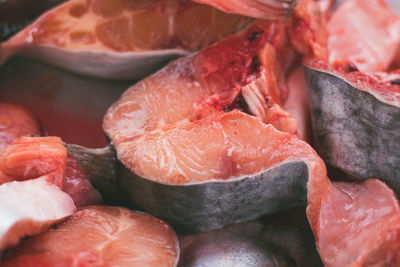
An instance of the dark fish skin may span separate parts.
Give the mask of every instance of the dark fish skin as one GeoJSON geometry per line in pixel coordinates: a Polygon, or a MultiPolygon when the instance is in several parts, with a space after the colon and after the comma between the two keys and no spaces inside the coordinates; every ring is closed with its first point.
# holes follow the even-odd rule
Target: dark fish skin
{"type": "Polygon", "coordinates": [[[371,177],[377,177],[386,182],[398,195],[400,192],[400,107],[382,102],[368,92],[360,90],[334,74],[306,67],[305,70],[306,78],[310,91],[311,109],[313,136],[315,143],[315,148],[320,156],[330,165],[336,167],[350,175],[364,180],[371,177]]]}
{"type": "Polygon", "coordinates": [[[245,267],[281,267],[304,266],[322,266],[317,252],[313,243],[312,234],[299,227],[265,224],[259,220],[250,222],[237,224],[214,231],[188,236],[180,237],[181,253],[181,257],[178,267],[226,267],[230,266],[245,267]]]}
{"type": "Polygon", "coordinates": [[[66,0],[5,0],[0,2],[0,41],[4,41],[12,35],[26,26],[31,22],[38,16],[45,11],[65,1],[66,0]]]}
{"type": "Polygon", "coordinates": [[[120,187],[134,207],[138,207],[151,214],[164,220],[171,225],[181,234],[204,232],[220,228],[235,223],[255,219],[263,215],[297,206],[306,205],[309,170],[305,162],[301,161],[292,161],[270,168],[257,176],[246,177],[233,181],[208,182],[196,184],[178,185],[171,185],[154,182],[140,177],[126,169],[119,178],[120,187]]]}

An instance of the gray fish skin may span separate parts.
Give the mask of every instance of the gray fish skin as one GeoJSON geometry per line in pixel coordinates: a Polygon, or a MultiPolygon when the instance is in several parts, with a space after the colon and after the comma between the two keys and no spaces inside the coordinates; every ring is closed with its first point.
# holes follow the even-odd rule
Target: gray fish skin
{"type": "Polygon", "coordinates": [[[159,183],[142,178],[125,169],[119,177],[121,189],[134,207],[138,207],[151,214],[164,220],[174,227],[181,234],[204,232],[220,228],[234,223],[252,220],[267,214],[292,207],[306,205],[307,193],[307,183],[309,175],[309,170],[307,164],[301,161],[294,161],[281,164],[255,176],[223,181],[211,181],[198,184],[172,185],[159,183]]]}
{"type": "Polygon", "coordinates": [[[310,91],[311,109],[313,136],[317,152],[328,164],[338,168],[351,175],[365,180],[371,177],[377,177],[384,181],[399,194],[400,188],[400,107],[382,102],[368,92],[359,89],[334,74],[305,67],[306,78],[310,91]]]}

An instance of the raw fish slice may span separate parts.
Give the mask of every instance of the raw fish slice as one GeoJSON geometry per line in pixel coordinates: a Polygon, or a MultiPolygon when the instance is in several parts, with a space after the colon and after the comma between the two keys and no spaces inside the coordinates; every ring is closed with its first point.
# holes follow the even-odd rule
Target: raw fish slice
{"type": "MultiPolygon", "coordinates": [[[[10,161],[10,158],[15,157],[15,153],[25,153],[25,156],[30,153],[30,142],[25,139],[17,141],[18,145],[10,145],[21,137],[41,134],[39,123],[35,117],[25,108],[16,104],[0,102],[0,150],[5,149],[0,153],[2,160],[10,161]],[[8,145],[11,147],[5,148],[8,145]]],[[[59,139],[47,138],[41,138],[37,139],[32,138],[31,141],[38,144],[32,150],[35,154],[29,156],[27,160],[20,161],[18,164],[23,165],[25,170],[21,173],[21,171],[16,172],[15,169],[7,167],[3,165],[5,173],[0,170],[0,183],[8,182],[16,180],[22,180],[36,178],[43,175],[59,175],[62,177],[62,172],[65,168],[62,162],[57,163],[56,154],[49,154],[48,141],[58,143],[58,147],[61,159],[61,162],[64,157],[65,149],[61,144],[59,139]],[[46,161],[48,163],[53,162],[45,167],[42,161],[44,157],[36,154],[50,155],[46,161]],[[38,170],[36,174],[31,174],[34,169],[38,170]],[[38,161],[42,167],[37,166],[38,161]]],[[[68,155],[65,174],[65,183],[62,181],[56,181],[61,184],[59,186],[73,198],[74,202],[77,207],[93,204],[101,204],[101,198],[99,194],[92,186],[87,175],[72,157],[68,155]]]]}
{"type": "MultiPolygon", "coordinates": [[[[308,203],[307,214],[316,238],[319,251],[326,266],[399,266],[400,223],[399,202],[392,190],[378,180],[369,180],[363,184],[353,183],[331,183],[320,175],[321,179],[309,180],[308,187],[308,203]]],[[[321,114],[321,108],[324,113],[326,104],[332,117],[339,112],[337,119],[343,122],[342,128],[337,127],[338,139],[333,145],[342,144],[346,146],[349,140],[342,133],[347,130],[346,126],[352,126],[353,122],[349,120],[348,115],[360,116],[360,104],[354,105],[355,109],[347,110],[353,105],[346,105],[343,110],[337,105],[338,99],[343,102],[359,100],[361,102],[368,99],[366,114],[376,113],[378,118],[381,114],[385,119],[364,118],[360,120],[360,124],[373,126],[379,130],[381,123],[385,124],[382,131],[387,131],[387,136],[394,135],[392,129],[396,130],[398,118],[396,108],[383,104],[373,104],[372,96],[358,92],[350,83],[356,83],[363,90],[382,93],[378,99],[391,105],[398,106],[398,96],[397,87],[391,86],[397,82],[389,80],[385,82],[358,72],[345,74],[345,78],[351,82],[347,84],[337,77],[313,70],[307,70],[309,82],[315,91],[312,96],[315,114],[321,114]],[[339,90],[343,88],[343,94],[339,97],[333,89],[339,90]],[[347,99],[350,90],[351,100],[347,99]]],[[[316,23],[314,28],[310,22],[306,28],[300,23],[298,28],[292,28],[292,40],[297,50],[303,54],[325,60],[325,53],[317,52],[324,50],[324,36],[313,45],[313,41],[319,39],[311,29],[318,29],[322,23],[316,23]]],[[[371,136],[373,143],[378,139],[379,144],[386,144],[395,149],[393,153],[387,151],[375,160],[377,161],[389,161],[389,165],[393,163],[392,158],[388,159],[388,155],[396,157],[398,153],[397,144],[398,136],[386,139],[379,134],[371,136]]],[[[365,134],[371,135],[371,131],[361,131],[357,129],[354,133],[354,141],[365,142],[365,134]]],[[[297,17],[305,21],[319,21],[309,10],[303,9],[304,13],[297,17]]],[[[353,149],[349,149],[347,153],[362,162],[365,158],[361,155],[369,153],[359,153],[353,149]]],[[[336,119],[329,116],[320,116],[319,123],[331,123],[330,119],[336,119]]],[[[344,154],[339,151],[333,151],[339,159],[344,154]]],[[[396,176],[396,172],[390,180],[395,184],[396,176]]],[[[351,164],[353,160],[347,160],[347,164],[351,164]]],[[[321,131],[321,136],[328,133],[321,131]]]]}
{"type": "Polygon", "coordinates": [[[161,0],[150,1],[146,0],[71,0],[44,14],[35,22],[6,42],[0,45],[0,64],[15,54],[21,54],[37,58],[66,69],[81,74],[104,78],[125,79],[134,80],[152,72],[170,60],[196,50],[212,43],[231,33],[236,32],[249,22],[249,18],[226,14],[210,7],[197,4],[187,1],[169,0],[165,1],[161,0]]]}
{"type": "MultiPolygon", "coordinates": [[[[399,119],[400,87],[396,81],[399,77],[399,70],[386,73],[366,73],[358,71],[357,62],[351,60],[349,55],[343,60],[339,60],[330,65],[328,58],[324,58],[315,53],[304,53],[308,56],[302,60],[306,66],[306,76],[310,94],[313,137],[317,151],[327,163],[353,176],[364,179],[372,177],[378,177],[387,183],[396,193],[400,193],[400,184],[398,180],[399,165],[400,161],[398,141],[400,130],[399,119]]],[[[329,38],[337,43],[351,41],[359,48],[354,55],[363,59],[372,72],[379,70],[390,71],[389,67],[399,45],[400,31],[390,33],[391,29],[397,29],[398,19],[387,7],[383,1],[364,1],[350,0],[342,5],[333,15],[329,25],[335,29],[343,29],[341,38],[333,32],[329,38]],[[373,32],[377,36],[382,36],[382,45],[370,45],[380,39],[368,34],[373,32]],[[371,49],[380,49],[380,57],[372,57],[371,49]],[[354,13],[362,19],[349,23],[352,19],[354,13]],[[383,11],[375,15],[375,10],[383,11]],[[341,17],[345,18],[338,23],[341,17]]],[[[299,46],[311,47],[306,40],[291,38],[294,43],[298,42],[299,46]]],[[[350,44],[340,46],[340,53],[353,50],[354,45],[350,44]]],[[[338,48],[332,47],[328,54],[333,55],[338,48]]],[[[312,12],[306,16],[313,17],[312,12]]]]}
{"type": "Polygon", "coordinates": [[[348,0],[343,3],[333,14],[328,24],[329,38],[328,42],[329,56],[329,62],[331,65],[347,63],[351,63],[359,70],[365,73],[382,72],[387,71],[397,56],[400,52],[400,17],[395,14],[388,6],[384,0],[348,0]]]}
{"type": "Polygon", "coordinates": [[[0,183],[25,180],[38,178],[45,175],[50,179],[65,192],[72,197],[77,207],[88,205],[101,203],[101,198],[99,194],[93,187],[88,176],[70,155],[68,155],[66,147],[60,138],[56,137],[23,137],[1,150],[0,151],[0,183]]]}
{"type": "Polygon", "coordinates": [[[400,111],[399,107],[400,99],[400,85],[393,84],[389,81],[384,82],[372,76],[357,72],[348,72],[337,70],[333,70],[323,63],[315,61],[307,61],[306,76],[310,91],[311,109],[315,147],[319,154],[331,165],[338,168],[351,175],[363,179],[367,179],[371,177],[378,177],[387,183],[396,193],[400,193],[399,173],[400,169],[399,141],[400,135],[400,111]]]}
{"type": "Polygon", "coordinates": [[[318,213],[308,214],[316,239],[318,250],[326,267],[345,266],[398,266],[400,262],[400,210],[398,198],[386,184],[376,179],[371,179],[361,183],[353,183],[341,182],[333,183],[319,192],[322,196],[320,209],[318,213]]]}
{"type": "Polygon", "coordinates": [[[67,151],[60,138],[54,137],[36,138],[31,135],[41,136],[41,130],[37,119],[25,108],[16,104],[1,102],[0,105],[0,141],[0,184],[5,182],[17,180],[24,180],[36,178],[46,175],[46,176],[55,178],[54,182],[62,189],[64,182],[66,155],[67,151]]]}
{"type": "Polygon", "coordinates": [[[61,139],[57,137],[22,137],[0,151],[0,179],[1,183],[17,180],[25,180],[37,178],[42,176],[46,176],[55,184],[62,189],[64,185],[67,159],[67,151],[61,139]]]}
{"type": "MultiPolygon", "coordinates": [[[[121,187],[131,201],[137,204],[142,208],[168,221],[184,233],[205,231],[218,228],[232,223],[253,219],[266,214],[305,203],[307,183],[315,183],[322,187],[326,181],[326,170],[322,161],[308,145],[292,135],[278,131],[271,125],[262,124],[258,119],[237,111],[232,111],[215,120],[208,123],[181,124],[175,128],[160,135],[147,135],[140,147],[132,146],[131,155],[137,165],[136,169],[144,170],[147,177],[141,171],[133,175],[129,170],[120,177],[121,187]],[[249,139],[249,132],[254,134],[249,139]]],[[[120,155],[128,151],[118,147],[120,155]]],[[[309,196],[315,193],[308,191],[309,196]]]]}
{"type": "Polygon", "coordinates": [[[75,212],[75,206],[71,198],[65,193],[61,191],[58,187],[51,183],[51,179],[45,176],[41,178],[19,182],[12,182],[4,184],[0,186],[0,215],[1,219],[0,230],[0,251],[8,247],[16,245],[22,237],[37,234],[44,231],[53,224],[58,222],[71,215],[75,212]]]}
{"type": "MultiPolygon", "coordinates": [[[[359,1],[347,0],[334,14],[329,24],[331,35],[329,41],[329,63],[312,58],[305,61],[307,81],[310,87],[313,122],[314,138],[318,152],[327,162],[356,177],[367,179],[371,177],[378,177],[386,182],[398,193],[400,189],[398,179],[398,167],[400,160],[398,156],[399,120],[399,87],[395,81],[396,74],[366,74],[357,70],[367,72],[388,71],[398,48],[399,37],[398,20],[383,1],[359,1]]],[[[318,201],[309,196],[308,217],[316,238],[318,250],[326,266],[399,266],[400,223],[399,202],[393,191],[383,182],[374,179],[361,183],[334,183],[318,188],[318,192],[314,195],[318,201]]]]}
{"type": "Polygon", "coordinates": [[[297,137],[297,122],[282,108],[279,82],[281,77],[279,72],[283,69],[277,58],[287,58],[288,42],[284,24],[279,22],[256,22],[240,33],[227,38],[191,56],[173,62],[160,71],[130,88],[106,113],[103,126],[106,133],[110,138],[120,160],[127,169],[120,178],[121,187],[132,202],[149,212],[163,218],[183,232],[201,232],[219,228],[232,223],[253,219],[268,213],[305,203],[307,183],[322,183],[326,180],[326,170],[322,161],[308,145],[297,137]]]}
{"type": "Polygon", "coordinates": [[[177,238],[171,227],[162,221],[149,215],[117,207],[93,206],[78,210],[71,218],[46,232],[23,241],[19,246],[6,252],[2,266],[13,266],[13,267],[30,265],[39,266],[128,266],[150,266],[171,267],[176,266],[179,258],[179,246],[177,238]]]}
{"type": "MultiPolygon", "coordinates": [[[[177,179],[174,183],[201,181],[212,179],[226,179],[234,174],[224,172],[225,166],[218,161],[209,159],[209,165],[203,167],[205,154],[200,153],[210,141],[214,140],[215,151],[211,146],[206,150],[222,160],[225,156],[228,163],[234,149],[228,139],[235,138],[226,135],[220,122],[224,120],[224,113],[234,107],[237,99],[242,95],[247,110],[266,124],[272,124],[279,130],[295,134],[297,130],[297,123],[280,105],[280,92],[276,81],[279,77],[275,72],[274,58],[286,43],[282,40],[284,33],[283,23],[256,23],[239,35],[229,37],[213,46],[206,48],[196,55],[174,62],[156,74],[131,87],[108,111],[104,120],[104,128],[118,150],[120,160],[134,172],[155,180],[167,182],[177,179]],[[175,157],[193,162],[195,170],[186,173],[175,157]],[[175,148],[170,139],[179,136],[176,141],[189,143],[175,148]],[[184,156],[179,156],[180,152],[185,146],[189,149],[184,156]],[[186,146],[191,142],[202,147],[186,146]],[[202,174],[193,175],[203,169],[202,174]],[[151,173],[159,169],[159,174],[151,173]],[[193,159],[186,158],[191,154],[193,159]],[[269,43],[275,44],[276,49],[269,43]],[[165,168],[165,172],[160,170],[165,168]]],[[[237,169],[242,169],[239,163],[237,169]]]]}
{"type": "Polygon", "coordinates": [[[19,105],[11,103],[0,102],[0,150],[19,138],[23,136],[40,135],[41,133],[40,127],[38,123],[36,118],[25,108],[19,105]]]}

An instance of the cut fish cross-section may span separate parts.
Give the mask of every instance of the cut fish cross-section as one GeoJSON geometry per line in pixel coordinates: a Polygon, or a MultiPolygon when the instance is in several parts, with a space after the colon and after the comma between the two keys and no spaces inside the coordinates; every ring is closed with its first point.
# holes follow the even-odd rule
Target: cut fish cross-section
{"type": "Polygon", "coordinates": [[[150,215],[118,207],[96,206],[91,206],[79,210],[67,220],[56,227],[24,241],[18,246],[6,252],[2,266],[40,266],[44,267],[59,266],[119,266],[123,267],[142,266],[176,267],[179,257],[179,245],[177,237],[171,227],[164,222],[150,215]]]}
{"type": "Polygon", "coordinates": [[[248,17],[226,14],[214,8],[189,1],[169,0],[70,0],[45,13],[39,19],[5,42],[0,44],[0,64],[15,54],[37,58],[52,64],[80,74],[88,75],[102,78],[136,80],[150,74],[167,62],[177,57],[188,54],[215,42],[224,37],[239,30],[252,20],[248,17]]]}
{"type": "Polygon", "coordinates": [[[284,24],[279,22],[256,22],[240,33],[229,37],[191,56],[172,62],[162,70],[133,86],[110,108],[105,116],[103,127],[115,148],[119,159],[127,169],[121,179],[121,187],[132,201],[148,212],[164,219],[183,232],[195,232],[211,230],[236,222],[252,219],[264,214],[305,203],[307,182],[314,179],[326,178],[325,166],[310,146],[297,137],[297,122],[281,106],[279,83],[281,67],[276,58],[285,56],[287,44],[284,24]]]}

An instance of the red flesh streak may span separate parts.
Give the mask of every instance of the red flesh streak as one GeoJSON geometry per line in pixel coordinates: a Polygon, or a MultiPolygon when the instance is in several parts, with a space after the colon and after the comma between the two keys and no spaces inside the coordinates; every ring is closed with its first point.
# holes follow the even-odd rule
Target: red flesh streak
{"type": "Polygon", "coordinates": [[[195,65],[200,66],[200,73],[202,73],[200,80],[203,80],[208,87],[214,87],[223,88],[223,93],[217,96],[212,98],[209,104],[212,107],[220,109],[229,109],[229,107],[234,106],[240,92],[240,88],[255,80],[259,76],[261,68],[259,56],[260,52],[267,42],[274,44],[279,43],[280,32],[275,24],[271,23],[268,27],[262,27],[255,25],[253,29],[247,30],[245,35],[233,35],[224,40],[223,42],[205,49],[199,54],[195,60],[195,65]]]}

